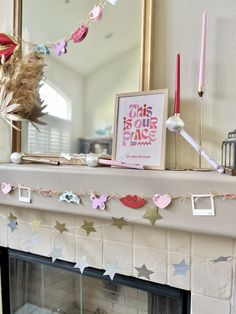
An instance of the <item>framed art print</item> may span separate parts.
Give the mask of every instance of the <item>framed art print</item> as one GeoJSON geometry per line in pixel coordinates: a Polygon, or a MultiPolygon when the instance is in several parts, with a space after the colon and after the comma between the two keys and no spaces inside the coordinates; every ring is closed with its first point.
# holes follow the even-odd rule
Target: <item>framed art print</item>
{"type": "Polygon", "coordinates": [[[167,116],[168,90],[166,89],[145,92],[122,94],[116,96],[115,122],[114,127],[114,136],[112,154],[112,159],[128,163],[145,165],[143,166],[147,169],[165,169],[166,124],[167,116]]]}

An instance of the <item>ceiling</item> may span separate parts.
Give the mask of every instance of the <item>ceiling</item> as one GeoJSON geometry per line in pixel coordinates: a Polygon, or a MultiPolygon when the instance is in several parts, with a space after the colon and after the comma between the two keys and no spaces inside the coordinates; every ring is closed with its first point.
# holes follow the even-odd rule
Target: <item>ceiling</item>
{"type": "MultiPolygon", "coordinates": [[[[114,59],[131,49],[140,46],[141,34],[141,14],[142,0],[118,0],[115,6],[108,3],[105,7],[102,20],[97,22],[92,22],[86,39],[80,43],[75,44],[70,40],[67,54],[61,57],[55,57],[61,62],[73,69],[82,75],[88,75],[110,60],[114,59]]],[[[31,41],[35,43],[44,43],[42,44],[53,43],[71,35],[76,28],[87,18],[88,14],[94,6],[96,2],[93,0],[23,0],[23,29],[26,29],[31,41]]]]}

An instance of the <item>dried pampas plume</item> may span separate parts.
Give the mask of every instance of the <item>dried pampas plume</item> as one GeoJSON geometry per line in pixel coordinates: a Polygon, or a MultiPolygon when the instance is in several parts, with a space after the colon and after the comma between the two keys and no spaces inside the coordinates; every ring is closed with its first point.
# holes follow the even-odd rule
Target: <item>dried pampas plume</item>
{"type": "Polygon", "coordinates": [[[43,105],[39,95],[39,90],[44,74],[44,69],[45,65],[44,60],[40,55],[35,52],[33,52],[28,55],[21,58],[22,59],[17,58],[10,64],[6,65],[6,68],[8,79],[6,86],[7,90],[13,92],[13,97],[11,102],[14,103],[20,104],[20,107],[16,110],[16,114],[20,116],[23,119],[28,119],[35,127],[35,124],[47,124],[39,119],[46,114],[43,111],[47,105],[43,105]]]}

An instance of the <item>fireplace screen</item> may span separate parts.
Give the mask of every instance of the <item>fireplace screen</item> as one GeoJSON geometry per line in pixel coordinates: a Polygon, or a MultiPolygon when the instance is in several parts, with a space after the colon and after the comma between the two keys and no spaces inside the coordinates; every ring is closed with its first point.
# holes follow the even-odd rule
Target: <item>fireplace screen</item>
{"type": "Polygon", "coordinates": [[[9,313],[20,314],[82,314],[155,314],[176,314],[189,313],[189,296],[188,292],[166,286],[163,286],[146,281],[120,275],[116,275],[113,281],[102,275],[104,271],[88,268],[84,272],[82,276],[78,269],[73,268],[74,265],[66,262],[58,261],[52,264],[50,259],[20,252],[9,250],[9,280],[10,300],[9,313]]]}

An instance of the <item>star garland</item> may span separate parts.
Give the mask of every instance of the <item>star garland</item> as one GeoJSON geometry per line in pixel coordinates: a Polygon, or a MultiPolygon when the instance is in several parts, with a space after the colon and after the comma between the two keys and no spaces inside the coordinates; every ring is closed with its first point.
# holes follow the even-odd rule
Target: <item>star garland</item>
{"type": "Polygon", "coordinates": [[[86,37],[89,31],[89,27],[92,22],[96,22],[101,20],[103,15],[103,10],[108,1],[111,4],[115,5],[118,0],[100,0],[89,13],[87,17],[70,35],[60,39],[56,42],[45,44],[38,44],[34,43],[21,39],[21,42],[34,48],[36,52],[42,55],[49,55],[53,52],[54,55],[59,57],[67,53],[69,41],[74,43],[77,44],[83,41],[86,37]]]}

